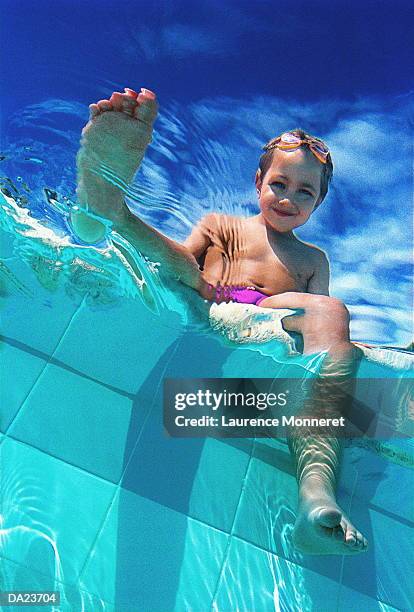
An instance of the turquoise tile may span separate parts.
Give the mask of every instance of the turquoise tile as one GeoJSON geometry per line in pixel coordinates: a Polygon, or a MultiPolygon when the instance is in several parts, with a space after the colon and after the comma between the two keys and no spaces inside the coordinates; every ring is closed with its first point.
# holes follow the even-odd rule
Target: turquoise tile
{"type": "Polygon", "coordinates": [[[341,587],[339,595],[339,602],[337,610],[334,612],[348,612],[351,610],[354,612],[402,612],[402,610],[371,598],[359,592],[349,588],[341,587]]]}
{"type": "MultiPolygon", "coordinates": [[[[72,321],[54,356],[70,366],[98,380],[131,393],[137,393],[145,382],[149,372],[163,363],[166,353],[171,345],[182,334],[176,315],[171,313],[171,325],[166,325],[164,320],[148,311],[139,300],[126,299],[115,306],[104,310],[92,310],[86,306],[82,307],[72,321]]],[[[161,370],[159,377],[163,376],[161,370]]]]}
{"type": "Polygon", "coordinates": [[[343,578],[343,585],[347,587],[358,591],[372,599],[376,599],[402,610],[410,610],[414,597],[414,582],[407,579],[407,568],[414,566],[414,545],[413,524],[409,522],[387,515],[385,511],[379,512],[370,509],[364,501],[354,498],[352,505],[352,517],[358,527],[369,541],[369,549],[367,553],[351,558],[345,558],[343,578]]]}
{"type": "MultiPolygon", "coordinates": [[[[292,541],[292,534],[296,516],[298,494],[293,464],[287,445],[277,440],[272,441],[258,440],[255,445],[236,518],[233,531],[234,535],[275,554],[334,580],[339,580],[341,569],[342,557],[303,555],[296,550],[292,541]]],[[[341,491],[338,497],[339,503],[349,504],[349,500],[345,499],[341,491]]]]}
{"type": "Polygon", "coordinates": [[[1,395],[0,418],[0,430],[6,432],[10,423],[17,413],[25,399],[41,373],[46,364],[44,360],[28,352],[16,348],[6,342],[0,342],[1,379],[8,382],[2,384],[1,395]]]}
{"type": "MultiPolygon", "coordinates": [[[[115,612],[114,605],[99,599],[84,591],[76,587],[69,586],[49,576],[46,576],[30,568],[15,563],[7,559],[0,557],[0,587],[2,591],[33,591],[37,592],[48,591],[58,591],[60,596],[59,612],[72,612],[75,610],[93,610],[93,612],[115,612]]],[[[51,606],[31,606],[30,609],[36,612],[44,612],[44,610],[49,610],[51,606]]],[[[2,609],[13,611],[18,609],[16,606],[11,607],[5,606],[2,609]]],[[[19,609],[26,609],[21,606],[19,609]]]]}
{"type": "Polygon", "coordinates": [[[204,610],[210,610],[210,604],[214,597],[229,542],[229,538],[226,534],[197,522],[189,519],[187,523],[187,531],[185,535],[185,543],[184,556],[181,562],[179,586],[177,591],[174,612],[204,610]]]}
{"type": "Polygon", "coordinates": [[[309,612],[313,611],[324,612],[336,612],[340,585],[336,582],[288,561],[276,555],[258,548],[237,538],[232,537],[228,553],[212,608],[218,612],[253,612],[273,612],[278,609],[282,612],[309,612]]]}
{"type": "Polygon", "coordinates": [[[239,440],[227,439],[206,439],[204,444],[197,471],[193,483],[188,507],[190,516],[229,533],[233,524],[245,479],[250,458],[253,442],[247,439],[239,440]]]}
{"type": "Polygon", "coordinates": [[[14,252],[15,238],[14,234],[7,232],[0,228],[0,258],[5,260],[9,258],[13,257],[14,252]]]}
{"type": "MultiPolygon", "coordinates": [[[[133,492],[225,531],[230,531],[234,517],[249,459],[251,444],[249,440],[219,440],[196,438],[177,438],[167,437],[164,432],[162,407],[163,390],[160,384],[154,396],[154,408],[143,429],[122,481],[122,487],[133,492]]],[[[175,378],[193,378],[221,376],[222,357],[228,353],[227,349],[222,349],[216,340],[189,333],[184,336],[176,347],[174,357],[166,366],[164,377],[175,378]],[[214,355],[215,359],[206,359],[206,355],[214,355]]],[[[150,386],[155,389],[155,384],[150,386]]]]}
{"type": "MultiPolygon", "coordinates": [[[[374,453],[364,448],[355,447],[345,448],[342,461],[340,484],[342,488],[374,510],[382,510],[390,516],[414,523],[414,470],[388,460],[386,456],[374,453]],[[398,482],[398,496],[394,493],[398,482]]],[[[391,439],[390,443],[395,447],[401,442],[391,439]]]]}
{"type": "Polygon", "coordinates": [[[0,446],[0,470],[2,498],[3,533],[1,554],[8,559],[66,583],[75,583],[100,528],[115,492],[115,487],[82,471],[34,449],[7,438],[0,446]]]}
{"type": "Polygon", "coordinates": [[[210,610],[210,605],[223,561],[227,543],[227,535],[201,524],[177,512],[125,490],[120,489],[81,578],[81,588],[115,604],[117,610],[139,610],[151,612],[163,612],[174,609],[181,610],[210,610]]]}
{"type": "Polygon", "coordinates": [[[135,442],[146,413],[150,408],[150,404],[137,405],[132,400],[86,378],[75,375],[60,367],[48,365],[24,404],[9,431],[11,436],[113,482],[118,482],[128,456],[135,442]]]}
{"type": "Polygon", "coordinates": [[[172,509],[183,513],[222,530],[230,532],[243,484],[250,456],[251,444],[250,440],[243,440],[238,444],[233,441],[197,438],[177,438],[167,437],[164,431],[160,404],[162,399],[157,394],[153,412],[143,428],[141,435],[122,480],[122,487],[172,509]]]}
{"type": "Polygon", "coordinates": [[[79,301],[73,302],[61,292],[54,294],[36,286],[29,286],[32,295],[24,295],[18,294],[9,296],[4,301],[1,311],[2,329],[5,336],[19,343],[22,349],[34,349],[40,352],[39,357],[47,358],[55,349],[63,335],[79,305],[79,301]]]}

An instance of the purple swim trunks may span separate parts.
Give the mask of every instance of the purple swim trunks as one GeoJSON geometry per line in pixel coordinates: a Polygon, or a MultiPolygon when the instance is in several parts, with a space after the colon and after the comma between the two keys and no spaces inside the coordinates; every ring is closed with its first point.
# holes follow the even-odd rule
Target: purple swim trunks
{"type": "Polygon", "coordinates": [[[252,304],[259,306],[263,300],[269,297],[268,295],[262,293],[253,287],[216,287],[216,294],[218,301],[222,301],[222,297],[226,301],[231,301],[239,303],[252,304]]]}

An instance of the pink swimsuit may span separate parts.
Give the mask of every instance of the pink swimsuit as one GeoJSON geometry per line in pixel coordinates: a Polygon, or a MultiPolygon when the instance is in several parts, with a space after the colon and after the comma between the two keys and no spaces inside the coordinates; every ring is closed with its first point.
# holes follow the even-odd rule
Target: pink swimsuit
{"type": "Polygon", "coordinates": [[[239,287],[235,286],[231,287],[221,287],[219,286],[215,289],[217,301],[221,301],[222,297],[226,301],[231,301],[239,303],[252,304],[259,306],[261,302],[269,296],[262,293],[253,287],[239,287]]]}

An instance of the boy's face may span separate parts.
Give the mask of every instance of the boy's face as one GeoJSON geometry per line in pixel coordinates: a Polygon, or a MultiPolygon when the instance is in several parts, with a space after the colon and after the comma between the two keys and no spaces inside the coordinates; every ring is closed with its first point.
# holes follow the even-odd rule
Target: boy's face
{"type": "Polygon", "coordinates": [[[256,176],[256,186],[259,192],[259,202],[261,211],[266,224],[278,232],[288,232],[304,224],[308,219],[317,204],[320,194],[321,172],[321,163],[309,152],[303,149],[298,149],[291,151],[283,151],[275,148],[273,155],[272,163],[264,177],[256,176]]]}

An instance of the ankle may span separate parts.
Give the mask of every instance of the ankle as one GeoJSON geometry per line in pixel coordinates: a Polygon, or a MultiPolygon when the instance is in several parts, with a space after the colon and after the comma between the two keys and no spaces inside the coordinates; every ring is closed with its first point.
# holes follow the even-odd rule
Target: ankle
{"type": "Polygon", "coordinates": [[[299,498],[304,501],[310,501],[323,499],[330,500],[335,499],[335,488],[332,482],[326,475],[313,473],[302,477],[299,484],[299,498]]]}

